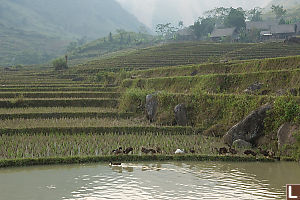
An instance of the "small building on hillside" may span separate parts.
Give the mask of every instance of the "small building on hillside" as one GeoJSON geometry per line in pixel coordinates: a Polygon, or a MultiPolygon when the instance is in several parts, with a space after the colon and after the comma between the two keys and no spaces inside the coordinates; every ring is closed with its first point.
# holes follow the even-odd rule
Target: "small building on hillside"
{"type": "Polygon", "coordinates": [[[196,39],[193,29],[191,27],[188,27],[184,28],[180,30],[177,31],[177,36],[178,40],[194,40],[196,39]]]}
{"type": "Polygon", "coordinates": [[[247,21],[246,24],[246,30],[251,30],[255,29],[260,30],[270,30],[272,26],[274,26],[278,25],[279,21],[275,20],[277,21],[265,21],[255,22],[247,21]]]}
{"type": "Polygon", "coordinates": [[[210,36],[211,40],[216,41],[228,40],[229,41],[234,41],[238,39],[238,35],[236,31],[236,28],[229,28],[217,29],[218,28],[214,29],[210,36]]]}
{"type": "Polygon", "coordinates": [[[290,37],[295,36],[297,32],[297,25],[295,24],[283,24],[281,25],[272,26],[271,28],[271,32],[273,36],[274,37],[280,39],[286,39],[290,37]]]}

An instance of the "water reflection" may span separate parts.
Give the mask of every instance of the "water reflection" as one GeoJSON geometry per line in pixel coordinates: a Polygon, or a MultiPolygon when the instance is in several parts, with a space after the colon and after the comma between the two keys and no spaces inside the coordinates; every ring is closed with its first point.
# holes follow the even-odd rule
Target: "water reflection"
{"type": "Polygon", "coordinates": [[[23,168],[5,169],[0,169],[0,187],[1,199],[8,199],[12,200],[23,199],[41,199],[50,200],[54,199],[77,200],[120,199],[285,199],[285,184],[290,183],[300,183],[300,166],[296,163],[286,163],[282,162],[272,163],[235,163],[213,162],[190,162],[180,163],[173,162],[171,163],[128,163],[121,166],[95,165],[79,165],[23,168]]]}

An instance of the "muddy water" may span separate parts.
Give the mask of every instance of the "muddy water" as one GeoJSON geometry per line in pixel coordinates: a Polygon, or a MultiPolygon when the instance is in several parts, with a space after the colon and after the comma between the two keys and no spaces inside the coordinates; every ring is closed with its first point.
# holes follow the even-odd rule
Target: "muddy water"
{"type": "Polygon", "coordinates": [[[0,200],[56,200],[60,199],[71,200],[126,199],[219,199],[285,199],[285,184],[290,183],[296,183],[300,184],[300,165],[297,163],[279,162],[273,163],[237,163],[215,162],[187,162],[183,163],[171,162],[159,163],[127,163],[120,167],[111,167],[106,164],[78,165],[52,166],[28,167],[22,168],[0,169],[0,200]]]}

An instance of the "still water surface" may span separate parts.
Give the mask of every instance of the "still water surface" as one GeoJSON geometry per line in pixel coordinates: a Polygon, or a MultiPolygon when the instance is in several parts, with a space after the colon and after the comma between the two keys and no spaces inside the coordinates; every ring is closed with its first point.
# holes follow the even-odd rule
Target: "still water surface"
{"type": "Polygon", "coordinates": [[[106,164],[80,165],[49,166],[29,167],[22,168],[0,169],[0,200],[87,200],[110,199],[181,199],[281,199],[285,199],[285,184],[290,183],[300,183],[300,165],[297,163],[280,162],[272,163],[248,163],[204,162],[173,162],[165,163],[127,163],[122,167],[111,167],[106,164]]]}

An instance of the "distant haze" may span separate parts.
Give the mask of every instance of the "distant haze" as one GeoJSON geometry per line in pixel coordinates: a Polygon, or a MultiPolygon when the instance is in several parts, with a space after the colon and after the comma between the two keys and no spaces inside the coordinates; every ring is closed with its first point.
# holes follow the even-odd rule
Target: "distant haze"
{"type": "Polygon", "coordinates": [[[264,7],[268,5],[272,0],[117,0],[124,8],[133,14],[142,22],[148,26],[148,27],[153,28],[156,24],[161,23],[171,22],[176,24],[181,20],[183,20],[185,25],[190,25],[200,16],[206,11],[212,9],[216,7],[242,7],[246,9],[257,7],[264,7]]]}

